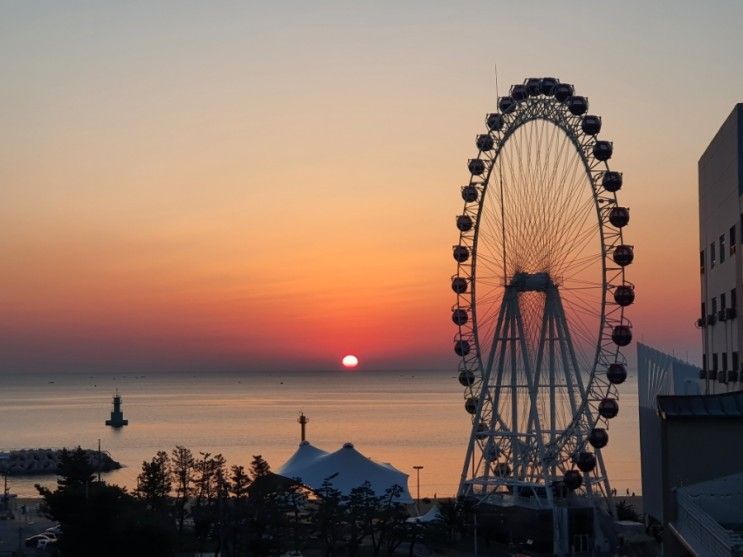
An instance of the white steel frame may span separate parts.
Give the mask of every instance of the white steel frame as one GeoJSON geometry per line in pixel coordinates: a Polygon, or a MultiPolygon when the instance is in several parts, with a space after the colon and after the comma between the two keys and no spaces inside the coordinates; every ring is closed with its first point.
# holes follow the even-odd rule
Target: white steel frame
{"type": "MultiPolygon", "coordinates": [[[[493,150],[479,152],[478,157],[485,165],[485,173],[472,176],[468,185],[477,187],[478,200],[465,202],[463,213],[475,223],[471,230],[461,232],[458,245],[468,248],[471,257],[458,264],[456,277],[465,279],[468,285],[467,292],[458,293],[455,308],[465,310],[468,316],[467,322],[459,325],[455,342],[465,341],[473,349],[462,354],[459,369],[471,379],[465,386],[465,398],[477,401],[459,488],[459,496],[475,497],[482,502],[512,504],[518,495],[531,495],[527,505],[553,509],[555,502],[551,486],[562,479],[564,472],[573,467],[573,459],[579,452],[590,448],[586,436],[603,420],[598,413],[598,403],[607,396],[618,399],[617,387],[610,383],[603,372],[612,363],[626,363],[612,337],[614,326],[629,324],[622,307],[608,295],[616,288],[626,284],[624,268],[614,263],[611,255],[616,247],[623,244],[622,230],[611,225],[608,217],[610,209],[618,206],[616,194],[603,189],[601,179],[610,166],[594,158],[592,150],[597,138],[582,132],[582,117],[574,115],[554,97],[541,95],[520,101],[513,112],[503,115],[503,128],[488,132],[494,143],[493,150]],[[581,366],[576,357],[569,324],[560,294],[559,278],[540,271],[508,273],[505,267],[506,229],[503,233],[504,266],[502,286],[503,293],[493,336],[484,341],[478,324],[477,275],[478,247],[483,209],[489,188],[497,190],[496,168],[504,148],[520,127],[541,119],[557,127],[568,139],[577,153],[590,186],[597,221],[596,238],[600,251],[597,281],[601,288],[600,307],[595,308],[598,330],[595,353],[590,364],[581,366]],[[544,299],[540,336],[536,346],[527,346],[520,295],[540,292],[544,299]],[[568,391],[572,418],[562,427],[557,428],[555,392],[558,387],[568,391]],[[550,394],[548,429],[541,423],[535,392],[545,388],[550,394]],[[528,427],[519,429],[508,424],[519,424],[519,392],[529,397],[528,427]],[[511,397],[510,416],[501,415],[498,404],[505,398],[511,397]],[[526,378],[526,383],[518,384],[518,377],[526,378]]],[[[597,460],[595,470],[584,474],[580,495],[610,497],[611,491],[600,449],[591,449],[597,460]]],[[[503,198],[502,190],[490,192],[503,198]]]]}

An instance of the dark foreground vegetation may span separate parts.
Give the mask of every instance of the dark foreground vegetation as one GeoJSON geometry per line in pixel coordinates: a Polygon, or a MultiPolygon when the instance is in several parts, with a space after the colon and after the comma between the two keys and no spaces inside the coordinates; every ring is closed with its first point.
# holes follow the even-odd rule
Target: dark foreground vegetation
{"type": "Polygon", "coordinates": [[[134,491],[97,480],[89,460],[81,449],[66,451],[60,457],[57,488],[52,490],[37,485],[46,515],[60,523],[62,534],[57,545],[58,553],[65,556],[173,556],[207,552],[226,557],[248,555],[374,555],[412,554],[424,544],[443,543],[453,538],[462,519],[454,505],[442,504],[445,525],[432,526],[408,521],[408,508],[396,501],[402,489],[396,486],[381,495],[375,494],[367,482],[346,496],[334,489],[328,480],[314,494],[298,483],[272,473],[269,464],[258,454],[248,467],[229,466],[221,454],[200,453],[195,455],[185,447],[178,446],[169,453],[160,451],[148,462],[144,462],[134,491]]]}
{"type": "MultiPolygon", "coordinates": [[[[251,556],[312,557],[331,556],[368,557],[438,553],[451,555],[474,552],[474,529],[478,521],[478,553],[483,556],[534,552],[516,540],[513,531],[486,524],[483,516],[475,522],[472,503],[438,500],[439,520],[430,524],[407,520],[413,508],[397,502],[402,489],[397,486],[378,496],[367,482],[345,496],[333,488],[329,479],[314,493],[299,483],[272,473],[269,464],[259,455],[254,456],[249,467],[229,466],[221,454],[199,453],[195,455],[185,447],[178,446],[169,453],[160,451],[149,461],[144,461],[134,491],[97,480],[90,460],[84,450],[63,451],[59,460],[57,488],[52,490],[36,485],[43,499],[42,512],[60,524],[61,534],[49,553],[78,557],[191,556],[204,553],[222,557],[251,556]]],[[[632,505],[620,503],[617,508],[618,519],[640,520],[632,505]]]]}

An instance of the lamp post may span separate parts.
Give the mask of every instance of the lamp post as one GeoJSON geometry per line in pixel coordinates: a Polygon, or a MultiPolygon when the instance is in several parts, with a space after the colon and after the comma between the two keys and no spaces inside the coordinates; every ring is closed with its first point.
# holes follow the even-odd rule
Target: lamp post
{"type": "Polygon", "coordinates": [[[420,501],[420,470],[424,468],[422,465],[416,465],[412,467],[416,470],[417,480],[417,503],[421,502],[420,501]]]}

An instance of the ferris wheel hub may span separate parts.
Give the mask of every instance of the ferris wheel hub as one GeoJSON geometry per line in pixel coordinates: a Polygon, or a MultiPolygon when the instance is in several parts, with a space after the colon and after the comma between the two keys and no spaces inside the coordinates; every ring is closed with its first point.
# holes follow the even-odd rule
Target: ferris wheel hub
{"type": "Polygon", "coordinates": [[[551,288],[555,288],[556,286],[547,272],[532,273],[520,272],[513,276],[508,286],[515,289],[520,292],[530,292],[535,291],[540,292],[544,292],[551,288]]]}

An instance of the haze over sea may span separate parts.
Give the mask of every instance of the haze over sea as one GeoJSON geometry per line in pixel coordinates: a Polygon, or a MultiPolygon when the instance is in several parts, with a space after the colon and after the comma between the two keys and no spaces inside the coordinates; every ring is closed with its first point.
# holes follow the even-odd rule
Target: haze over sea
{"type": "MultiPolygon", "coordinates": [[[[450,496],[456,492],[471,422],[463,407],[462,389],[451,372],[405,372],[360,370],[353,372],[344,371],[228,374],[224,373],[155,373],[143,375],[65,374],[0,374],[0,450],[18,448],[75,447],[96,448],[98,440],[125,468],[103,475],[106,481],[133,488],[143,460],[148,460],[159,450],[171,450],[177,443],[198,451],[224,454],[230,464],[248,465],[253,455],[262,454],[275,470],[296,450],[299,439],[298,411],[309,415],[308,440],[319,447],[332,452],[348,440],[373,460],[389,462],[410,476],[411,494],[415,489],[414,465],[422,464],[421,496],[450,496]],[[103,425],[111,410],[111,398],[116,387],[121,391],[129,426],[117,431],[103,425]]],[[[634,375],[620,387],[620,414],[610,422],[608,447],[603,451],[612,486],[622,493],[627,489],[640,493],[637,387],[634,375]]],[[[9,478],[10,490],[22,496],[35,496],[34,483],[54,483],[55,477],[9,478]]]]}

